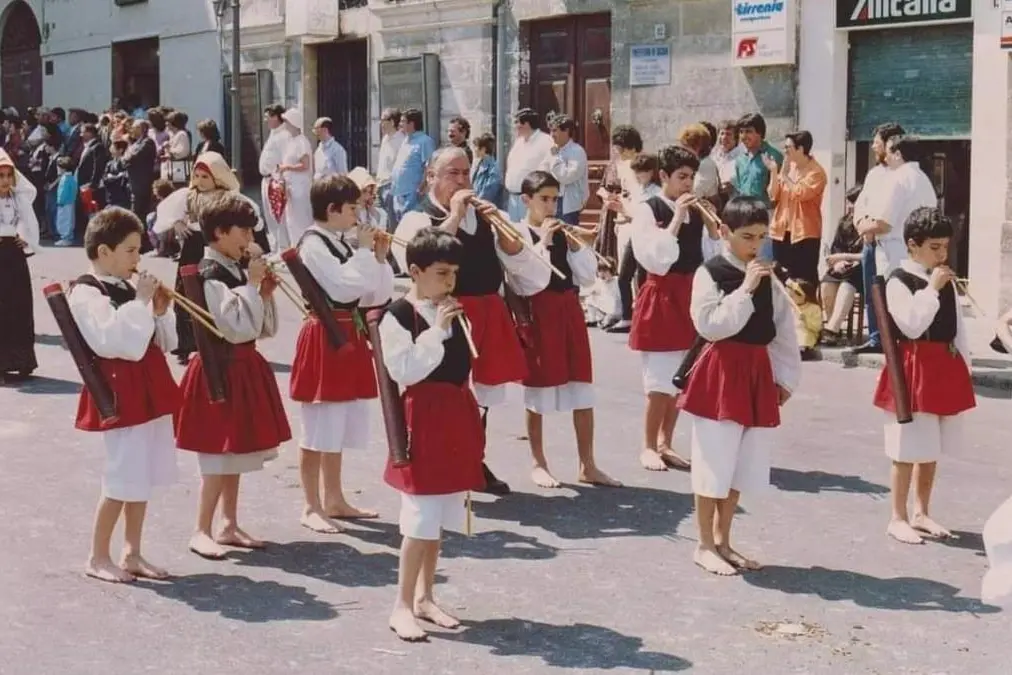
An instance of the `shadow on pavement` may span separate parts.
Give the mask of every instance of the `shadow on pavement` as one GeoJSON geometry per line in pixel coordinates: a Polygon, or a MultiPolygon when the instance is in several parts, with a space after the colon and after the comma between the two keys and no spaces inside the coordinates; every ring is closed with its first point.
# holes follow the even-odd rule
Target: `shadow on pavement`
{"type": "Polygon", "coordinates": [[[336,618],[338,613],[334,606],[319,599],[304,588],[285,585],[272,581],[255,581],[243,576],[230,576],[210,573],[178,577],[166,582],[137,581],[134,586],[151,591],[164,598],[184,602],[197,612],[215,612],[226,618],[252,623],[263,623],[273,621],[322,621],[336,618]]]}
{"type": "Polygon", "coordinates": [[[852,571],[831,569],[817,566],[809,568],[782,566],[768,566],[762,570],[742,575],[745,581],[752,586],[790,594],[813,595],[828,601],[850,601],[861,607],[892,610],[962,612],[981,614],[999,612],[1000,608],[985,604],[976,599],[958,596],[959,588],[932,580],[910,577],[899,577],[884,579],[852,571]]]}
{"type": "Polygon", "coordinates": [[[292,372],[292,367],[290,364],[286,364],[270,361],[269,365],[272,371],[277,374],[288,374],[292,372]]]}
{"type": "Polygon", "coordinates": [[[34,342],[36,344],[48,346],[57,346],[65,348],[65,344],[61,335],[37,334],[36,333],[34,342]]]}
{"type": "Polygon", "coordinates": [[[643,639],[625,635],[608,628],[584,623],[561,625],[512,618],[490,620],[481,622],[465,621],[460,632],[430,632],[430,639],[442,640],[487,646],[493,655],[507,657],[524,656],[540,658],[546,666],[561,668],[600,669],[624,668],[650,672],[673,672],[691,668],[691,662],[677,656],[656,652],[642,651],[643,639]]]}
{"type": "MultiPolygon", "coordinates": [[[[480,530],[470,537],[453,532],[445,534],[439,558],[469,558],[483,560],[509,559],[514,560],[547,560],[556,557],[559,552],[558,548],[541,542],[535,537],[504,530],[482,531],[482,520],[475,518],[475,529],[480,530]]],[[[375,521],[358,521],[359,529],[347,529],[347,534],[364,542],[399,549],[401,541],[398,524],[375,521]]]]}
{"type": "Polygon", "coordinates": [[[80,382],[40,376],[33,376],[25,380],[12,382],[10,385],[20,393],[28,394],[47,395],[78,394],[81,390],[82,386],[80,382]]]}
{"type": "Polygon", "coordinates": [[[633,536],[657,536],[673,534],[683,519],[691,513],[693,506],[693,496],[669,490],[641,487],[606,488],[567,484],[557,495],[549,496],[518,492],[492,502],[473,502],[477,517],[516,522],[521,525],[540,527],[564,539],[614,538],[633,536]]]}
{"type": "Polygon", "coordinates": [[[771,471],[771,484],[781,490],[816,494],[820,492],[839,492],[878,495],[889,494],[888,486],[870,482],[856,475],[839,475],[816,470],[812,471],[799,471],[791,469],[774,467],[771,471]]]}
{"type": "MultiPolygon", "coordinates": [[[[398,573],[398,556],[391,553],[363,553],[346,543],[337,540],[299,541],[273,545],[263,551],[231,551],[227,557],[242,566],[272,568],[292,574],[310,577],[326,582],[349,587],[371,587],[375,588],[396,585],[398,573]]],[[[447,579],[437,574],[436,578],[437,584],[447,579]]],[[[341,537],[345,535],[324,535],[320,537],[341,537]]]]}
{"type": "Polygon", "coordinates": [[[930,542],[940,544],[950,548],[972,551],[981,557],[985,557],[985,549],[981,532],[959,531],[952,531],[954,538],[931,539],[930,542]]]}

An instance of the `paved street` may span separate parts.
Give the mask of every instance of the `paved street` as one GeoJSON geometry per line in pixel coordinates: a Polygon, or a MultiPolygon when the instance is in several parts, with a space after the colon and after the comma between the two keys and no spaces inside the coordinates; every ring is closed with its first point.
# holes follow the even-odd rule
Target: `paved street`
{"type": "MultiPolygon", "coordinates": [[[[520,492],[499,501],[478,497],[476,537],[451,537],[444,546],[438,594],[467,621],[463,630],[435,632],[427,645],[401,644],[386,627],[397,570],[397,495],[380,480],[385,453],[378,410],[374,416],[375,440],[368,453],[347,455],[346,484],[357,489],[356,502],[381,509],[381,521],[351,525],[349,533],[325,537],[300,528],[297,450],[291,442],[267,470],[244,479],[240,508],[249,531],[277,543],[265,552],[235,552],[225,562],[207,562],[185,551],[196,507],[196,461],[181,454],[182,482],[153,501],[146,532],[147,555],[179,576],[172,582],[113,586],[82,578],[102,458],[99,438],[72,430],[79,379],[39,293],[36,312],[40,369],[28,385],[0,387],[0,506],[4,515],[0,525],[0,673],[7,675],[305,673],[487,674],[616,672],[915,674],[1009,672],[1009,617],[977,600],[985,563],[979,533],[984,521],[1012,487],[1008,447],[1009,401],[981,397],[965,448],[942,464],[935,508],[937,517],[963,535],[956,543],[908,547],[885,538],[888,466],[881,449],[881,419],[870,403],[876,372],[828,363],[805,364],[803,386],[787,408],[773,473],[774,488],[746,509],[737,522],[738,546],[767,563],[766,570],[736,578],[712,578],[693,566],[694,526],[688,475],[675,472],[652,474],[637,468],[641,404],[638,360],[617,336],[593,335],[598,386],[597,444],[601,465],[629,487],[613,490],[569,486],[553,492],[530,485],[519,392],[490,418],[489,463],[520,492]]],[[[84,251],[47,249],[33,260],[37,293],[44,279],[70,279],[85,268],[84,251]]],[[[281,335],[262,344],[285,393],[298,324],[295,310],[286,304],[281,335]]],[[[576,470],[570,421],[559,417],[546,434],[557,477],[571,480],[576,470]]],[[[157,259],[145,266],[170,281],[173,265],[157,259]]]]}

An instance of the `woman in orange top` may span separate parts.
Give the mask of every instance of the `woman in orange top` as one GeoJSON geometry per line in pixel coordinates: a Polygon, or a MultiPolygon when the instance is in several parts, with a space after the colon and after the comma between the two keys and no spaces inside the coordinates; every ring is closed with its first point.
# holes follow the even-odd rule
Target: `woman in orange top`
{"type": "Polygon", "coordinates": [[[763,161],[770,173],[769,194],[776,207],[770,229],[774,258],[785,268],[791,278],[808,281],[817,286],[822,229],[821,205],[827,180],[826,172],[811,155],[813,140],[810,132],[802,130],[786,135],[784,169],[780,171],[772,158],[764,156],[763,161]]]}

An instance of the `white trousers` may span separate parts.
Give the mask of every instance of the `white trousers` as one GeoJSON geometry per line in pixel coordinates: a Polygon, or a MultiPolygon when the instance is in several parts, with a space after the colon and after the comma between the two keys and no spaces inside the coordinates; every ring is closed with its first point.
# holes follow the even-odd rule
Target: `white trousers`
{"type": "Polygon", "coordinates": [[[939,461],[943,452],[950,452],[960,441],[963,436],[964,420],[962,414],[942,417],[927,413],[914,413],[912,422],[905,424],[897,424],[894,413],[886,413],[887,417],[884,427],[885,445],[885,453],[893,461],[908,463],[926,463],[939,461]]]}
{"type": "Polygon", "coordinates": [[[771,428],[748,428],[728,420],[718,421],[683,413],[691,421],[691,481],[694,494],[715,499],[727,498],[731,489],[744,493],[761,493],[769,486],[770,453],[775,431],[771,428]]]}
{"type": "Polygon", "coordinates": [[[643,386],[645,394],[660,393],[673,396],[679,393],[672,381],[675,374],[680,367],[688,350],[666,352],[640,352],[642,369],[643,386]]]}
{"type": "Polygon", "coordinates": [[[154,488],[172,485],[177,479],[176,450],[171,416],[165,416],[140,425],[111,430],[102,433],[106,454],[103,476],[103,495],[110,499],[127,502],[146,502],[151,498],[154,488]]]}
{"type": "Polygon", "coordinates": [[[466,492],[460,492],[441,495],[414,495],[401,492],[399,527],[402,536],[423,540],[439,540],[443,529],[461,532],[466,529],[466,492]]]}
{"type": "Polygon", "coordinates": [[[367,449],[369,441],[369,416],[371,400],[357,400],[353,401],[337,402],[301,403],[301,434],[300,447],[322,453],[339,453],[346,449],[367,449]]]}

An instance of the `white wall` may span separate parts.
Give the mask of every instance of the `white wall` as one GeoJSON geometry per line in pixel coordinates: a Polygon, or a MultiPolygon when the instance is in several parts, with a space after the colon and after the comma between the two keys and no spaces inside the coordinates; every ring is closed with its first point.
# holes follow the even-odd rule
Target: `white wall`
{"type": "Polygon", "coordinates": [[[809,0],[801,3],[801,15],[798,56],[798,84],[799,128],[811,131],[814,140],[813,156],[826,171],[829,181],[822,206],[823,222],[823,241],[831,241],[838,221],[843,213],[845,193],[847,189],[846,130],[848,55],[848,33],[835,30],[835,2],[809,0]]]}
{"type": "Polygon", "coordinates": [[[185,111],[189,117],[191,130],[195,132],[197,123],[204,118],[214,119],[221,129],[223,106],[222,79],[219,52],[218,33],[205,33],[164,39],[160,41],[160,96],[162,103],[185,111]]]}
{"type": "Polygon", "coordinates": [[[992,0],[974,0],[973,84],[972,121],[969,266],[974,296],[991,318],[998,316],[1002,271],[1002,228],[1006,219],[1007,159],[1009,132],[1007,123],[1008,107],[1009,54],[1000,49],[1001,10],[995,8],[992,0]]]}
{"type": "Polygon", "coordinates": [[[84,51],[48,56],[43,58],[53,62],[53,75],[43,77],[43,104],[48,107],[60,106],[66,109],[72,107],[93,111],[103,110],[109,106],[112,98],[112,51],[108,44],[104,47],[98,47],[84,51]]]}

